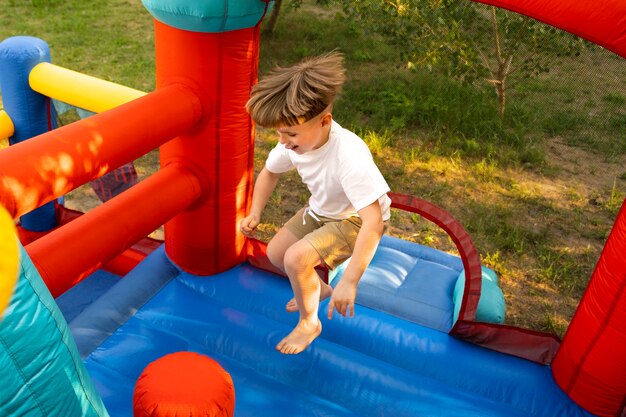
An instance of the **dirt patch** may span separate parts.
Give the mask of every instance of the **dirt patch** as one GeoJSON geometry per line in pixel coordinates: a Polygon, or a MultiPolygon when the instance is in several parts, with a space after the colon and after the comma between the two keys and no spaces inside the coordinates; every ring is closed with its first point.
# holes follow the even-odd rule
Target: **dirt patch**
{"type": "Polygon", "coordinates": [[[507,303],[507,319],[509,323],[537,329],[554,331],[562,335],[572,317],[601,252],[608,233],[614,221],[614,213],[606,207],[620,205],[626,184],[618,175],[625,168],[623,163],[607,162],[604,157],[580,148],[566,145],[560,137],[548,140],[546,159],[556,172],[550,176],[519,170],[508,170],[506,176],[535,200],[544,201],[551,211],[547,214],[542,211],[522,213],[521,221],[536,230],[544,229],[549,236],[550,244],[554,251],[568,257],[572,274],[579,275],[577,285],[569,289],[558,282],[545,282],[546,260],[531,259],[528,255],[509,259],[507,271],[500,279],[507,303]]]}
{"type": "Polygon", "coordinates": [[[613,162],[608,161],[602,156],[581,148],[567,145],[562,137],[557,137],[549,140],[547,148],[547,160],[559,169],[559,176],[553,181],[562,189],[574,188],[584,195],[593,198],[598,192],[612,190],[613,185],[618,189],[624,189],[623,175],[626,171],[626,157],[622,157],[613,162]]]}

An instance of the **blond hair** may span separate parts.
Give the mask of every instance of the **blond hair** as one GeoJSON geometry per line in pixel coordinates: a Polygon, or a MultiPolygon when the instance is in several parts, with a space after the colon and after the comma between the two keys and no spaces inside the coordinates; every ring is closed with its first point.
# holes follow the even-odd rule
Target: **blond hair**
{"type": "Polygon", "coordinates": [[[291,126],[298,125],[310,120],[322,112],[327,108],[331,108],[345,80],[344,58],[340,52],[334,51],[323,55],[306,58],[300,62],[290,67],[277,67],[252,88],[251,97],[246,105],[246,109],[256,123],[266,127],[291,126]]]}

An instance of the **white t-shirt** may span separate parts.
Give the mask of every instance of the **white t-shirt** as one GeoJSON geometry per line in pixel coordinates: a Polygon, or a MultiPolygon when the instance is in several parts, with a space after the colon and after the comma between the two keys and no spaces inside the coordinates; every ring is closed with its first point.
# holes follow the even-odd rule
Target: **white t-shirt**
{"type": "Polygon", "coordinates": [[[391,201],[387,194],[390,188],[373,160],[371,153],[364,141],[355,134],[332,121],[329,139],[322,147],[300,155],[287,149],[280,143],[270,152],[265,166],[272,173],[283,173],[295,168],[310,191],[309,207],[315,214],[336,219],[343,219],[358,215],[357,211],[379,200],[383,220],[388,220],[390,216],[389,210],[391,201]]]}

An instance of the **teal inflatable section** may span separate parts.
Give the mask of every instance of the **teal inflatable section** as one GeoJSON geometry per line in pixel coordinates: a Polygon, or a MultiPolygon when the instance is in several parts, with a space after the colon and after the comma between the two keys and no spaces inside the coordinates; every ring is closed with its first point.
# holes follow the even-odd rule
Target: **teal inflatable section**
{"type": "Polygon", "coordinates": [[[109,416],[78,354],[76,346],[68,327],[51,295],[23,247],[20,246],[20,274],[13,297],[0,322],[0,367],[2,374],[0,388],[0,416],[57,417],[79,416],[88,417],[105,417],[109,416]]]}
{"type": "MultiPolygon", "coordinates": [[[[506,311],[505,299],[502,290],[500,289],[497,275],[492,269],[482,266],[482,277],[481,294],[476,315],[476,321],[489,323],[504,324],[506,311]]],[[[454,311],[454,323],[458,318],[465,286],[465,273],[463,269],[459,275],[453,291],[454,311]]]]}
{"type": "Polygon", "coordinates": [[[184,30],[197,32],[218,33],[235,30],[249,28],[257,25],[273,5],[273,1],[255,0],[143,0],[142,3],[155,19],[170,26],[184,30]]]}

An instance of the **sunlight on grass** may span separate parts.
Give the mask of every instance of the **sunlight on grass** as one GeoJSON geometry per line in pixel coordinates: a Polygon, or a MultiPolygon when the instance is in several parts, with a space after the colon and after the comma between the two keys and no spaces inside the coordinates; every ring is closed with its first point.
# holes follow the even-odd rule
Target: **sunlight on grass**
{"type": "Polygon", "coordinates": [[[496,250],[495,252],[488,252],[481,256],[481,260],[484,266],[486,266],[492,269],[499,274],[506,274],[507,270],[503,261],[501,257],[500,251],[496,250]]]}
{"type": "Polygon", "coordinates": [[[540,330],[557,334],[563,334],[567,328],[568,322],[561,317],[555,309],[552,303],[547,302],[543,302],[543,315],[544,319],[540,330]]]}
{"type": "Polygon", "coordinates": [[[537,278],[542,281],[555,285],[560,289],[569,294],[582,291],[585,286],[593,268],[593,255],[590,247],[576,248],[565,246],[556,247],[544,245],[540,247],[538,258],[542,266],[542,268],[537,278]]]}
{"type": "Polygon", "coordinates": [[[478,179],[485,182],[493,180],[498,172],[498,168],[496,163],[490,163],[484,159],[475,164],[471,165],[471,171],[474,175],[478,179]]]}
{"type": "Polygon", "coordinates": [[[386,130],[381,133],[376,132],[371,130],[367,130],[362,136],[362,138],[368,146],[371,152],[377,155],[381,154],[383,150],[394,145],[395,143],[395,137],[392,132],[386,130]]]}
{"type": "Polygon", "coordinates": [[[610,191],[610,194],[608,198],[607,205],[608,210],[616,215],[624,202],[624,200],[626,197],[626,193],[619,191],[617,187],[617,177],[614,177],[613,185],[610,191]]]}

